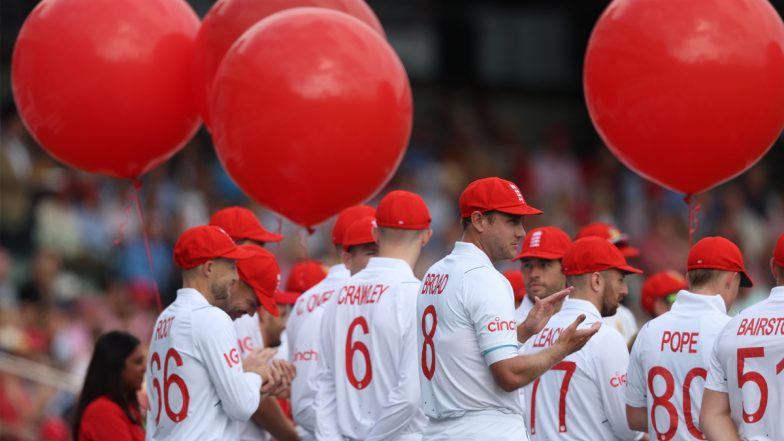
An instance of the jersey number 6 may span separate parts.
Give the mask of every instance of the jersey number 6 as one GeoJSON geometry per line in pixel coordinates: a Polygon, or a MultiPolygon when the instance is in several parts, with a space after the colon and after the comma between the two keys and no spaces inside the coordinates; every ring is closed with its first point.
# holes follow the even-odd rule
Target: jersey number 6
{"type": "Polygon", "coordinates": [[[152,374],[153,378],[152,382],[156,392],[157,398],[157,409],[155,422],[157,426],[160,420],[162,400],[164,405],[166,413],[170,420],[176,423],[183,421],[187,416],[190,398],[186,383],[183,378],[176,374],[168,375],[169,366],[169,362],[172,358],[177,366],[182,366],[183,362],[181,356],[174,348],[170,348],[167,352],[164,363],[163,370],[163,389],[161,389],[160,381],[155,374],[160,373],[161,367],[161,360],[159,355],[156,351],[152,354],[150,364],[150,370],[153,371],[153,366],[157,366],[156,372],[152,374]],[[182,403],[180,411],[176,413],[173,411],[169,401],[169,390],[172,385],[176,385],[180,392],[182,403]]]}
{"type": "Polygon", "coordinates": [[[362,341],[353,341],[353,337],[354,331],[357,326],[361,327],[364,335],[369,334],[369,327],[367,321],[363,316],[359,316],[352,321],[347,332],[345,349],[346,361],[345,359],[347,377],[350,384],[355,388],[359,390],[366,388],[372,380],[372,368],[370,356],[368,348],[362,341]],[[365,361],[365,374],[361,379],[357,379],[354,370],[353,364],[354,354],[357,350],[361,353],[365,361]]]}

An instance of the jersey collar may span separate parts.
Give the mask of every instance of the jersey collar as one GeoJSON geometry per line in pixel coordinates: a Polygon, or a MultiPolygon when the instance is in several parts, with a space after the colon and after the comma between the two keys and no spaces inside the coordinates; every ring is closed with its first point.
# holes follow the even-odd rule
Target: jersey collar
{"type": "Polygon", "coordinates": [[[494,267],[491,261],[485,252],[481,251],[475,244],[467,242],[457,241],[453,250],[453,254],[460,255],[467,255],[482,260],[484,264],[490,267],[494,267]]]}
{"type": "Polygon", "coordinates": [[[198,290],[191,288],[182,288],[177,290],[177,299],[189,304],[196,306],[211,306],[207,300],[198,290]]]}
{"type": "Polygon", "coordinates": [[[326,279],[341,279],[350,277],[350,273],[346,266],[342,263],[333,266],[329,268],[326,279]]]}
{"type": "Polygon", "coordinates": [[[697,294],[684,290],[680,290],[677,294],[676,299],[671,308],[671,311],[693,311],[708,308],[715,310],[726,315],[726,306],[724,301],[720,295],[711,295],[697,294]]]}
{"type": "Polygon", "coordinates": [[[778,301],[784,301],[784,286],[778,286],[773,288],[772,289],[769,297],[771,300],[778,301]]]}
{"type": "Polygon", "coordinates": [[[404,260],[396,258],[380,257],[371,257],[368,262],[366,269],[374,269],[378,268],[383,269],[391,269],[407,276],[414,276],[413,270],[411,268],[404,260]]]}
{"type": "Polygon", "coordinates": [[[593,318],[596,320],[601,320],[601,314],[594,304],[586,300],[578,299],[569,297],[564,302],[561,309],[561,312],[569,311],[586,314],[586,319],[593,318]]]}

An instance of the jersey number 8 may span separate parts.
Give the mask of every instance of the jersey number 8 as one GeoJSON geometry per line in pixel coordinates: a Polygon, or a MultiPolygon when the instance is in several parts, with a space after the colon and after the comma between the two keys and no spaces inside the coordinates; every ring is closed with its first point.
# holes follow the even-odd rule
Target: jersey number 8
{"type": "Polygon", "coordinates": [[[435,334],[438,321],[436,311],[434,305],[428,305],[425,309],[422,316],[421,326],[424,339],[421,354],[421,365],[424,376],[430,381],[434,375],[436,364],[436,359],[435,348],[433,339],[435,334]],[[427,316],[431,316],[431,326],[428,332],[426,321],[427,316]],[[428,363],[428,351],[432,356],[432,363],[428,363]]]}

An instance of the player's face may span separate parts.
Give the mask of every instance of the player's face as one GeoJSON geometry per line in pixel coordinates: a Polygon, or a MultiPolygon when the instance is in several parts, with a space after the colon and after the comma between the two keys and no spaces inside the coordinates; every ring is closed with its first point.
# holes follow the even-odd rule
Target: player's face
{"type": "Polygon", "coordinates": [[[350,271],[352,275],[357,273],[366,267],[370,258],[378,255],[378,245],[374,243],[370,244],[365,244],[351,247],[350,251],[347,253],[345,264],[350,271]]]}
{"type": "Polygon", "coordinates": [[[501,260],[508,260],[514,258],[517,254],[519,247],[521,241],[525,235],[525,230],[523,226],[523,216],[519,215],[512,215],[500,212],[494,212],[492,216],[488,216],[487,226],[483,235],[483,245],[490,258],[494,261],[501,260]]]}
{"type": "Polygon", "coordinates": [[[228,307],[226,311],[233,321],[246,314],[253,315],[260,305],[258,300],[252,287],[241,280],[239,283],[235,284],[231,295],[231,299],[228,303],[228,307]]]}
{"type": "Polygon", "coordinates": [[[146,369],[145,356],[141,345],[138,345],[134,351],[126,358],[122,373],[121,374],[121,380],[126,389],[135,391],[141,388],[146,369]]]}
{"type": "Polygon", "coordinates": [[[214,259],[212,265],[212,269],[210,277],[210,288],[214,301],[214,306],[219,307],[225,311],[228,310],[228,304],[231,296],[231,292],[238,279],[235,261],[226,259],[214,259]]]}
{"type": "Polygon", "coordinates": [[[560,260],[550,260],[535,258],[524,258],[521,262],[521,271],[523,275],[526,293],[532,301],[535,296],[543,299],[565,288],[565,277],[563,273],[560,260]]]}
{"type": "Polygon", "coordinates": [[[287,321],[291,307],[288,305],[284,305],[278,304],[279,315],[277,318],[263,309],[261,313],[262,321],[262,334],[265,339],[265,345],[271,347],[276,347],[281,345],[281,335],[286,326],[287,321]]]}
{"type": "Polygon", "coordinates": [[[628,288],[625,281],[624,273],[616,269],[611,269],[600,273],[605,281],[602,299],[602,307],[600,312],[603,317],[611,316],[615,314],[621,301],[628,293],[628,288]]]}

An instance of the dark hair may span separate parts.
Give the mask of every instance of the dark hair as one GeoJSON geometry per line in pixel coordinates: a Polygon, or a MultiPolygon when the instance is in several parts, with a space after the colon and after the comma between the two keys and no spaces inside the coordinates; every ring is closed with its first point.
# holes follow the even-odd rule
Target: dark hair
{"type": "Polygon", "coordinates": [[[101,396],[105,395],[119,406],[134,424],[142,425],[138,418],[140,411],[139,405],[135,390],[127,390],[122,383],[122,374],[126,360],[140,344],[140,340],[130,334],[119,331],[112,331],[99,337],[95,345],[94,352],[87,371],[83,387],[75,413],[73,430],[74,440],[78,441],[79,430],[83,414],[88,405],[101,396]]]}

